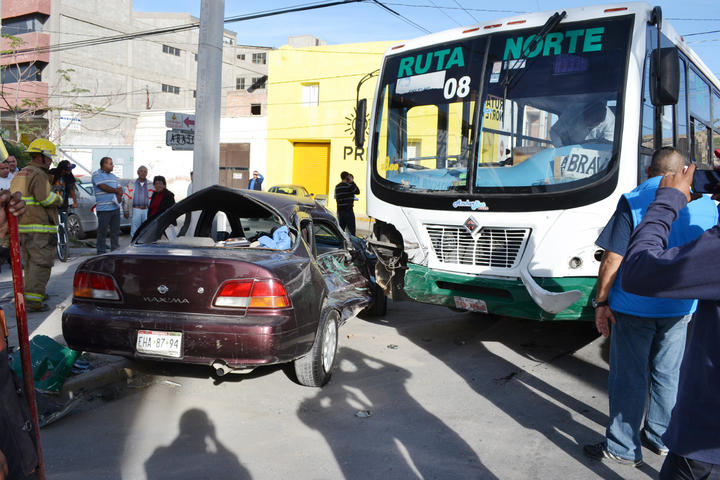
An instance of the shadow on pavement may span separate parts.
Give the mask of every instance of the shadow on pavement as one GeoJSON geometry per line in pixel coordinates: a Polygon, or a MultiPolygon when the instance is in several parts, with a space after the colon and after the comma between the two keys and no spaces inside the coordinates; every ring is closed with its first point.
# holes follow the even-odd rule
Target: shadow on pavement
{"type": "Polygon", "coordinates": [[[483,465],[475,452],[459,435],[414,399],[406,389],[406,382],[412,374],[408,371],[345,346],[338,351],[342,372],[336,372],[334,379],[313,397],[303,401],[298,409],[298,416],[306,425],[322,434],[331,448],[345,479],[389,478],[484,479],[497,478],[483,465]]]}
{"type": "Polygon", "coordinates": [[[174,480],[178,478],[206,478],[216,480],[243,480],[252,478],[247,469],[241,465],[237,457],[231,452],[216,438],[214,426],[204,411],[199,409],[189,409],[182,414],[179,423],[179,434],[170,445],[157,448],[145,463],[145,469],[148,480],[174,480]]]}

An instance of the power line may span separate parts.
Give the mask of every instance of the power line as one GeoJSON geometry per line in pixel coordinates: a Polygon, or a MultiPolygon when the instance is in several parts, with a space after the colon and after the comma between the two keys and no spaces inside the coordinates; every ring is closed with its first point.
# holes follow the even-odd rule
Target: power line
{"type": "Polygon", "coordinates": [[[452,17],[444,10],[439,8],[437,4],[432,0],[428,0],[434,7],[438,9],[448,18],[454,23],[459,26],[462,26],[462,24],[452,17]]]}
{"type": "MultiPolygon", "coordinates": [[[[149,36],[176,33],[189,30],[194,29],[199,27],[199,22],[192,22],[192,23],[170,27],[160,28],[91,39],[85,40],[81,40],[59,44],[50,45],[46,47],[39,47],[24,49],[20,49],[10,53],[3,54],[2,57],[22,54],[27,53],[38,53],[55,52],[78,48],[93,46],[141,38],[149,36]]],[[[318,2],[280,9],[269,10],[247,15],[240,15],[224,19],[224,23],[231,23],[250,20],[287,13],[292,13],[317,9],[346,4],[359,2],[365,0],[341,0],[343,1],[325,2],[318,2]]]]}
{"type": "Polygon", "coordinates": [[[461,6],[457,7],[448,6],[434,7],[430,5],[422,4],[417,4],[394,2],[384,2],[385,5],[402,6],[417,8],[437,8],[451,10],[462,10],[479,12],[500,13],[527,13],[529,12],[516,10],[496,9],[467,8],[461,6]]]}
{"type": "Polygon", "coordinates": [[[410,25],[422,31],[427,34],[431,33],[430,31],[397,12],[388,7],[384,4],[377,0],[372,0],[373,3],[379,7],[391,13],[410,25]]]}
{"type": "Polygon", "coordinates": [[[720,30],[714,30],[710,31],[698,32],[687,34],[681,35],[684,37],[694,36],[701,35],[716,33],[720,33],[720,30]]]}
{"type": "Polygon", "coordinates": [[[457,5],[464,11],[477,23],[478,21],[478,19],[474,16],[464,7],[460,4],[458,0],[454,0],[457,5]]]}

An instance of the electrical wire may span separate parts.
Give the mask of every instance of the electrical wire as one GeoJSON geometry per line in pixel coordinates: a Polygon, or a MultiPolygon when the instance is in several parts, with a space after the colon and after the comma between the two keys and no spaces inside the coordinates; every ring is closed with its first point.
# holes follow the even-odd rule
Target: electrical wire
{"type": "Polygon", "coordinates": [[[373,3],[379,7],[387,11],[396,16],[402,20],[406,23],[418,29],[427,34],[431,34],[430,30],[429,30],[416,23],[380,2],[379,0],[372,0],[373,3]]]}
{"type": "Polygon", "coordinates": [[[454,0],[457,5],[466,13],[477,23],[479,20],[474,16],[464,7],[460,4],[458,0],[454,0]]]}
{"type": "Polygon", "coordinates": [[[447,13],[444,9],[440,9],[438,5],[432,0],[428,0],[433,6],[439,10],[448,18],[454,23],[458,26],[462,26],[462,24],[454,18],[447,13]]]}

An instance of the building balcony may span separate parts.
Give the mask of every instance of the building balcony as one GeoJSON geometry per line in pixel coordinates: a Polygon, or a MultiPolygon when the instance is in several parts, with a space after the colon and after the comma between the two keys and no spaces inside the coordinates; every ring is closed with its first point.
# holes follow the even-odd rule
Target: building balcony
{"type": "Polygon", "coordinates": [[[44,14],[49,16],[50,14],[51,0],[3,0],[2,3],[1,15],[3,20],[29,14],[38,13],[44,14]]]}
{"type": "MultiPolygon", "coordinates": [[[[21,51],[30,49],[47,48],[50,44],[50,35],[46,33],[34,32],[15,36],[23,43],[12,47],[12,40],[8,38],[2,38],[0,42],[0,49],[3,51],[21,51]]],[[[23,63],[42,62],[49,63],[49,52],[46,50],[42,52],[30,51],[32,52],[13,54],[14,53],[4,54],[0,57],[0,65],[9,65],[23,63]]]]}
{"type": "Polygon", "coordinates": [[[27,81],[19,83],[12,83],[0,84],[0,110],[5,111],[10,110],[8,104],[13,108],[17,107],[22,110],[30,108],[35,109],[43,109],[47,107],[49,96],[49,90],[47,82],[27,81]],[[33,106],[29,107],[23,102],[27,101],[32,102],[33,106]]]}

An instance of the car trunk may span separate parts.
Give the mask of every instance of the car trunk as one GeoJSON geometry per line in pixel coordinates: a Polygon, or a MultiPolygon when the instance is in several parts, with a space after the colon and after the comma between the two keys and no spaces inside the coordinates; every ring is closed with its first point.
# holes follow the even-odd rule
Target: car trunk
{"type": "MultiPolygon", "coordinates": [[[[227,312],[228,308],[213,307],[212,303],[220,287],[226,280],[246,278],[273,278],[272,272],[260,265],[276,262],[283,253],[255,249],[243,251],[241,255],[230,256],[225,252],[217,252],[212,249],[195,249],[161,248],[153,246],[134,247],[120,255],[103,255],[84,265],[83,270],[109,274],[113,277],[121,293],[121,301],[124,308],[143,310],[160,310],[170,312],[197,313],[227,312]]],[[[239,314],[245,314],[245,309],[231,308],[239,314]]],[[[109,306],[118,302],[107,302],[109,306]]]]}

